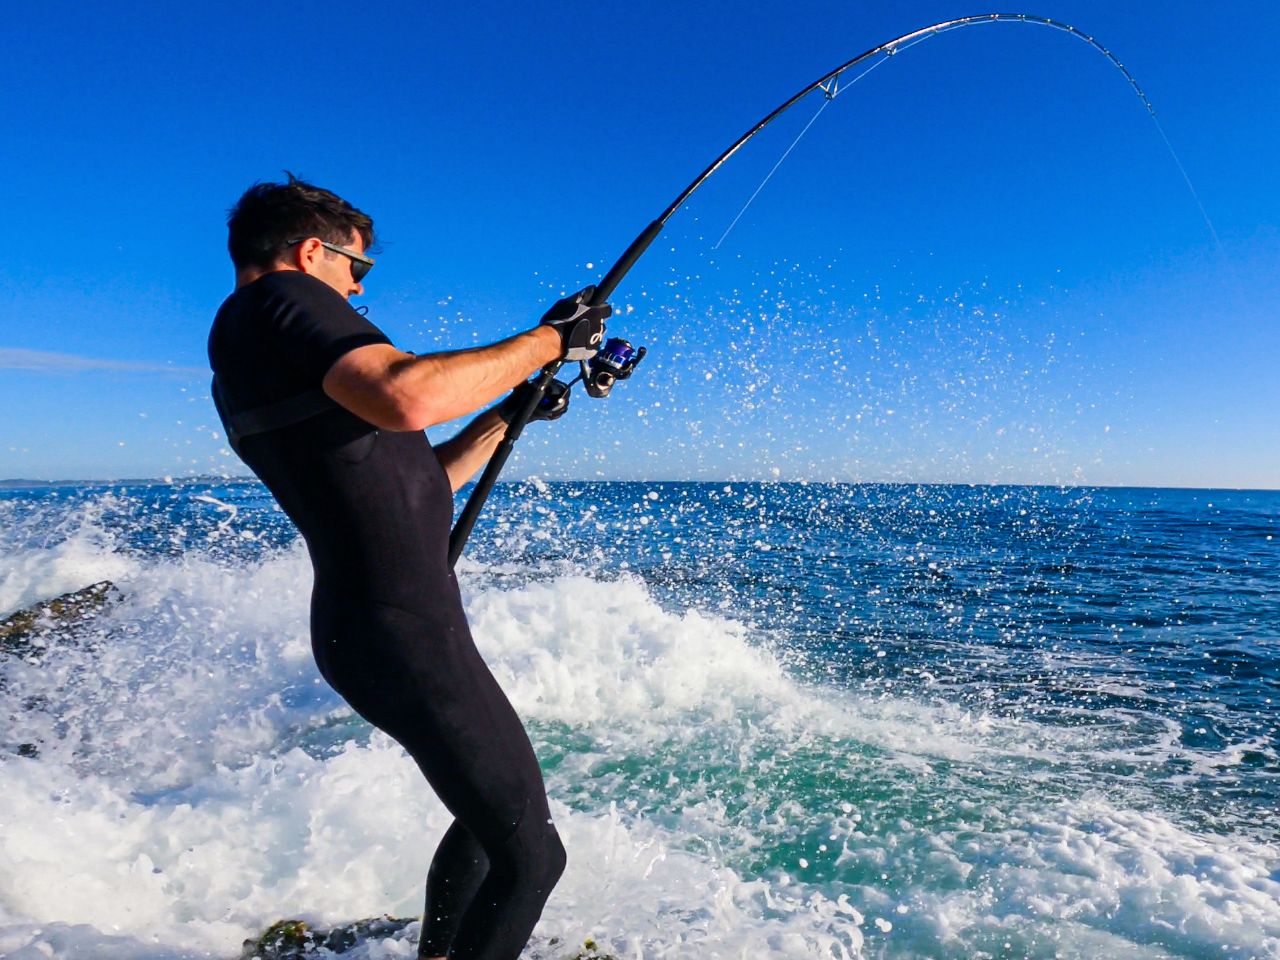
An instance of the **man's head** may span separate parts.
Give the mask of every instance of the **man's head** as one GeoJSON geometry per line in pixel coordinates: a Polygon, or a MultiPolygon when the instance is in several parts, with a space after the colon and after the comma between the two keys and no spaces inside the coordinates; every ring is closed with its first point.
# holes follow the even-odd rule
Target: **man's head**
{"type": "Polygon", "coordinates": [[[363,292],[352,272],[353,265],[359,273],[361,261],[372,262],[363,254],[374,245],[373,220],[333,193],[290,176],[287,183],[258,183],[248,189],[228,214],[228,249],[241,284],[275,270],[298,270],[314,275],[346,297],[363,292]]]}

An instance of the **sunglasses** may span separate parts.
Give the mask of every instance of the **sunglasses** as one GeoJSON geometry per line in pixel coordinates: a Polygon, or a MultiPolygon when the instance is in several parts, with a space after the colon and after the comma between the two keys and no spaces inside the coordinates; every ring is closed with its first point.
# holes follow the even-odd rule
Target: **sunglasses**
{"type": "MultiPolygon", "coordinates": [[[[351,274],[354,282],[360,283],[375,263],[374,259],[349,248],[326,241],[320,240],[321,244],[324,248],[349,258],[351,262],[351,274]]],[[[304,242],[306,238],[300,238],[288,242],[285,246],[292,246],[304,242]]]]}

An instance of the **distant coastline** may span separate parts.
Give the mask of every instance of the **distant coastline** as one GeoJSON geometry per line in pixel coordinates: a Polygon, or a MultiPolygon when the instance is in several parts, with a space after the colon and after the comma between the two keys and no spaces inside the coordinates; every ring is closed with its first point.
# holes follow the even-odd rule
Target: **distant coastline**
{"type": "MultiPolygon", "coordinates": [[[[1059,490],[1150,490],[1261,493],[1280,493],[1280,487],[1214,487],[1089,483],[1056,484],[1048,483],[882,480],[837,481],[819,480],[770,480],[731,478],[676,480],[670,479],[634,479],[513,478],[499,481],[499,485],[516,484],[534,481],[552,484],[607,484],[630,483],[671,484],[708,484],[852,486],[1039,488],[1059,490]]],[[[223,476],[199,475],[184,477],[148,477],[113,479],[68,479],[46,480],[19,478],[0,479],[0,490],[116,486],[184,486],[208,484],[260,484],[259,480],[251,475],[223,476]]]]}

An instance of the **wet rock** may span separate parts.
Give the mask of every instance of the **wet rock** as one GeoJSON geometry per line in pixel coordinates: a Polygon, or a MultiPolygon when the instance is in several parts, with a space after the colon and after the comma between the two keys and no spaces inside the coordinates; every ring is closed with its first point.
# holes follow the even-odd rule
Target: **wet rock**
{"type": "Polygon", "coordinates": [[[583,950],[574,955],[573,960],[617,960],[611,955],[599,952],[599,948],[595,941],[591,939],[584,940],[583,950]]]}
{"type": "MultiPolygon", "coordinates": [[[[320,960],[325,950],[334,955],[340,955],[367,941],[387,939],[400,933],[418,920],[385,916],[339,925],[329,929],[315,928],[305,921],[298,919],[282,920],[272,925],[258,938],[245,941],[240,960],[320,960]]],[[[602,953],[594,940],[588,938],[576,951],[558,938],[531,942],[529,956],[534,960],[617,960],[613,955],[602,953]]]]}
{"type": "Polygon", "coordinates": [[[417,920],[384,916],[340,925],[327,930],[312,928],[306,921],[295,919],[279,921],[268,928],[258,939],[245,941],[240,960],[299,960],[316,957],[316,951],[323,949],[335,954],[347,952],[364,941],[385,939],[398,933],[417,920]]]}
{"type": "Polygon", "coordinates": [[[107,609],[123,600],[122,592],[110,581],[102,581],[84,588],[41,602],[9,615],[0,621],[0,653],[22,656],[38,655],[49,644],[38,642],[43,634],[71,632],[83,626],[107,609]]]}
{"type": "Polygon", "coordinates": [[[530,956],[531,960],[618,960],[614,955],[601,952],[599,945],[591,938],[586,939],[581,947],[571,954],[564,952],[573,948],[567,947],[559,937],[554,937],[540,943],[535,940],[531,945],[530,956]]]}
{"type": "MultiPolygon", "coordinates": [[[[93,628],[98,616],[124,599],[122,592],[111,581],[101,581],[79,590],[37,603],[0,619],[0,666],[12,665],[19,668],[25,664],[37,664],[51,648],[59,646],[81,648],[93,653],[101,639],[101,632],[93,628]]],[[[36,712],[47,710],[49,699],[40,693],[17,701],[4,701],[12,713],[7,719],[11,730],[15,725],[15,711],[36,712]]],[[[5,742],[0,738],[0,749],[25,758],[40,757],[41,744],[33,742],[5,742]]],[[[0,676],[0,694],[8,694],[12,677],[6,669],[0,676]]]]}

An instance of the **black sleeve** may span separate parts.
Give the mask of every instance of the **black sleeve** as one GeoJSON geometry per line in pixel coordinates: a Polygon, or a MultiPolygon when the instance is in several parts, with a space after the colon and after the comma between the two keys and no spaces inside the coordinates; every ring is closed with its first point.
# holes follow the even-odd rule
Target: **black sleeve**
{"type": "Polygon", "coordinates": [[[333,364],[343,355],[356,348],[377,343],[391,343],[386,335],[351,306],[343,296],[319,279],[297,271],[279,271],[261,279],[270,289],[264,320],[283,357],[300,371],[305,379],[318,385],[333,364]]]}

